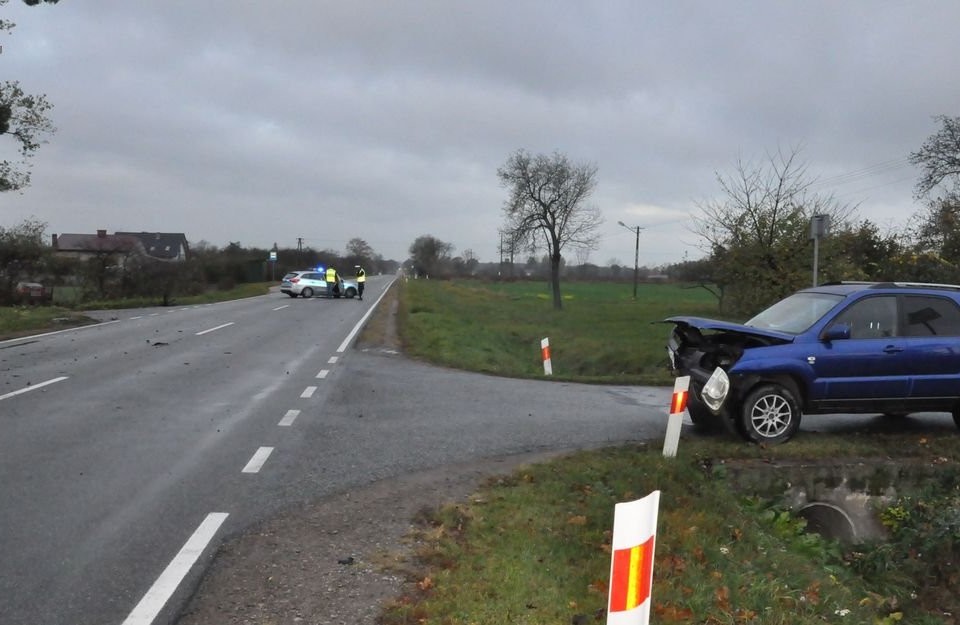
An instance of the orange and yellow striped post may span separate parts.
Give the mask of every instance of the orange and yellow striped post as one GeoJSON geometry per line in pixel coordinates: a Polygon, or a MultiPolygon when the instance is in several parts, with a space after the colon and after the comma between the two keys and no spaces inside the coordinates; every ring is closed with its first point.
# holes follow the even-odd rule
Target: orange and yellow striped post
{"type": "Polygon", "coordinates": [[[552,375],[552,365],[549,342],[549,338],[543,338],[541,341],[541,354],[543,362],[544,375],[552,375]]]}
{"type": "Polygon", "coordinates": [[[607,625],[648,625],[651,601],[655,540],[660,491],[655,491],[646,497],[635,501],[616,504],[615,508],[607,617],[607,625]]]}
{"type": "Polygon", "coordinates": [[[683,414],[686,409],[689,389],[690,376],[681,376],[676,378],[670,409],[663,449],[663,457],[675,457],[678,449],[680,432],[683,414]]]}

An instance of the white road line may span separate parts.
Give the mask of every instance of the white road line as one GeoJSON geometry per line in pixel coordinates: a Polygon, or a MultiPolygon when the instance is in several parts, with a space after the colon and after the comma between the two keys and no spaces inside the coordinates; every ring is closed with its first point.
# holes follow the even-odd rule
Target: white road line
{"type": "Polygon", "coordinates": [[[299,415],[301,410],[292,409],[287,411],[285,415],[278,424],[278,426],[283,427],[287,427],[291,426],[299,415]]]}
{"type": "Polygon", "coordinates": [[[28,387],[2,395],[0,395],[0,400],[2,400],[39,389],[46,386],[68,379],[69,376],[62,376],[50,380],[32,385],[28,387]]]}
{"type": "Polygon", "coordinates": [[[124,621],[122,625],[150,625],[154,620],[207,546],[228,516],[228,513],[210,513],[206,517],[124,621]]]}
{"type": "Polygon", "coordinates": [[[344,352],[349,344],[360,330],[376,308],[376,307],[385,295],[392,284],[392,280],[383,290],[378,298],[357,323],[348,335],[340,345],[337,350],[338,354],[344,352]]]}
{"type": "Polygon", "coordinates": [[[272,309],[272,311],[278,311],[283,309],[289,307],[289,304],[284,304],[286,305],[279,306],[275,308],[272,309]]]}
{"type": "Polygon", "coordinates": [[[258,473],[265,463],[273,451],[274,447],[260,447],[254,454],[242,471],[242,473],[258,473]]]}
{"type": "Polygon", "coordinates": [[[320,370],[316,376],[317,379],[325,379],[329,373],[329,370],[325,369],[321,370],[320,370]]]}
{"type": "Polygon", "coordinates": [[[197,336],[203,335],[212,332],[229,326],[234,325],[234,322],[227,322],[229,323],[222,324],[218,326],[202,331],[196,333],[197,336]]]}
{"type": "Polygon", "coordinates": [[[307,386],[301,394],[300,398],[310,398],[314,394],[318,387],[316,386],[307,386]]]}
{"type": "Polygon", "coordinates": [[[328,359],[328,364],[334,364],[338,361],[338,357],[337,356],[333,356],[328,359]]]}
{"type": "Polygon", "coordinates": [[[137,315],[139,316],[134,316],[129,318],[129,320],[137,320],[143,318],[143,315],[137,315]]]}
{"type": "Polygon", "coordinates": [[[72,332],[92,328],[119,323],[119,319],[105,322],[61,330],[32,335],[0,341],[0,345],[8,343],[27,341],[42,337],[50,336],[68,332],[72,332]]]}
{"type": "Polygon", "coordinates": [[[149,316],[151,317],[158,316],[161,314],[159,313],[151,313],[149,316]]]}

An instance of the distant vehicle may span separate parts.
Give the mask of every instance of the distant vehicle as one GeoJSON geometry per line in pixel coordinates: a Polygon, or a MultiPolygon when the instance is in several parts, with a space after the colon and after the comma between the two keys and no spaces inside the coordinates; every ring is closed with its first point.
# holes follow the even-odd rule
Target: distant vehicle
{"type": "Polygon", "coordinates": [[[687,412],[697,426],[720,422],[749,441],[770,444],[784,443],[798,431],[802,414],[869,413],[900,416],[923,411],[950,412],[960,428],[960,286],[913,283],[846,283],[828,284],[799,291],[768,308],[743,324],[694,317],[674,316],[664,321],[675,324],[667,348],[673,372],[691,377],[687,412]]]}
{"type": "Polygon", "coordinates": [[[30,303],[37,303],[51,298],[52,290],[44,287],[41,283],[21,281],[17,283],[14,288],[14,296],[16,301],[30,303]]]}
{"type": "MultiPolygon", "coordinates": [[[[328,296],[327,283],[325,279],[325,272],[312,270],[302,270],[286,274],[282,279],[280,291],[293,298],[300,296],[307,298],[315,296],[328,296]]],[[[341,279],[332,297],[337,298],[344,297],[349,298],[357,297],[358,289],[356,281],[341,279]]]]}

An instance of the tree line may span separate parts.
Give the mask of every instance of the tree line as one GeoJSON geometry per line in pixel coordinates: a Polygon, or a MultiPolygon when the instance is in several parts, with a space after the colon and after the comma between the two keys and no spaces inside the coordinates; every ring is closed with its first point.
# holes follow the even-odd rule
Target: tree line
{"type": "Polygon", "coordinates": [[[0,226],[0,305],[19,303],[23,298],[17,294],[15,286],[21,282],[39,282],[45,286],[70,294],[69,303],[81,304],[92,301],[140,298],[162,305],[171,305],[178,296],[201,294],[210,290],[229,290],[241,284],[278,281],[288,272],[306,268],[334,266],[344,276],[354,275],[356,265],[363,266],[367,273],[396,272],[399,262],[382,259],[363,238],[349,239],[343,252],[328,249],[316,250],[310,247],[245,247],[239,242],[231,242],[222,248],[202,241],[191,247],[185,260],[176,261],[159,259],[127,246],[99,246],[84,253],[82,258],[57,253],[46,235],[47,224],[36,219],[27,219],[11,227],[0,226]]]}

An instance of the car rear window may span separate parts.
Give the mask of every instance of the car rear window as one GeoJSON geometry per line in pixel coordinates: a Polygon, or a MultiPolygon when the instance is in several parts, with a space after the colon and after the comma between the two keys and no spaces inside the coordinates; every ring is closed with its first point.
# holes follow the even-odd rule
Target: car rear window
{"type": "Polygon", "coordinates": [[[903,298],[903,311],[904,327],[903,332],[905,336],[960,336],[960,308],[950,299],[939,297],[907,296],[903,298]]]}

